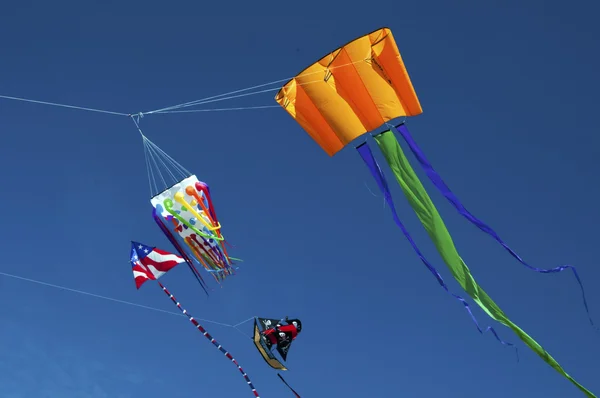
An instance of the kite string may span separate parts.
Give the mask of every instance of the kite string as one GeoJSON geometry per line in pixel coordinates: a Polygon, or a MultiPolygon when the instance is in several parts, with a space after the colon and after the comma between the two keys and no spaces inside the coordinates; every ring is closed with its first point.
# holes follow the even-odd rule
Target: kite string
{"type": "MultiPolygon", "coordinates": [[[[291,80],[295,77],[289,77],[280,79],[265,83],[212,96],[197,100],[163,108],[145,112],[142,114],[166,113],[166,111],[171,111],[177,109],[201,104],[229,99],[271,91],[279,90],[282,88],[273,88],[240,95],[232,95],[247,91],[248,91],[291,80]],[[230,95],[231,97],[221,99],[218,97],[225,97],[230,95]]],[[[331,67],[327,67],[327,72],[335,69],[353,65],[362,62],[366,62],[368,59],[362,59],[360,60],[351,62],[331,67]]],[[[323,73],[323,70],[316,71],[302,74],[303,77],[321,73],[323,73]]],[[[303,85],[312,82],[307,82],[305,83],[301,83],[298,85],[303,85]]],[[[323,81],[322,79],[317,81],[323,81]]]]}
{"type": "Polygon", "coordinates": [[[70,105],[51,102],[35,100],[17,97],[8,96],[0,95],[0,98],[17,101],[27,102],[40,104],[74,109],[94,112],[108,114],[123,116],[129,116],[129,114],[111,111],[92,108],[83,107],[70,105]]]}
{"type": "MultiPolygon", "coordinates": [[[[108,114],[131,117],[136,115],[93,108],[83,107],[71,105],[52,102],[29,99],[4,95],[0,95],[0,99],[4,99],[18,101],[33,103],[58,107],[94,112],[108,114]]],[[[156,113],[188,113],[205,112],[228,111],[250,110],[274,108],[280,108],[280,105],[266,105],[264,106],[232,107],[228,108],[213,108],[189,110],[177,111],[176,110],[170,111],[162,111],[156,113]]]]}
{"type": "MultiPolygon", "coordinates": [[[[293,76],[288,78],[280,79],[269,82],[208,97],[198,100],[192,101],[147,112],[140,112],[135,115],[143,116],[144,114],[165,113],[175,113],[174,110],[186,107],[224,100],[237,98],[245,96],[258,94],[270,91],[280,90],[282,88],[272,88],[244,94],[237,94],[246,91],[248,91],[283,82],[293,79],[293,76]]],[[[9,100],[33,103],[39,104],[80,110],[114,115],[131,117],[135,114],[118,112],[94,108],[84,107],[53,102],[29,99],[25,98],[4,95],[0,95],[0,98],[9,100]]],[[[326,69],[329,71],[339,68],[348,66],[367,61],[365,58],[360,60],[340,65],[329,67],[326,69]]],[[[217,111],[251,109],[260,109],[278,106],[266,106],[262,107],[223,108],[213,110],[217,111]]],[[[324,72],[322,70],[303,74],[303,76],[307,76],[324,72]]],[[[299,85],[309,84],[314,82],[299,83],[299,85]]],[[[211,111],[207,109],[202,111],[211,111]]]]}
{"type": "Polygon", "coordinates": [[[142,138],[144,149],[145,160],[146,164],[151,196],[153,196],[159,192],[167,188],[171,185],[191,175],[189,171],[170,156],[164,151],[145,136],[140,126],[140,119],[144,114],[130,115],[130,117],[142,138]],[[155,175],[159,177],[162,182],[162,189],[158,190],[158,184],[155,175]],[[171,183],[167,183],[163,175],[163,171],[168,174],[167,179],[170,177],[171,183]]]}
{"type": "MultiPolygon", "coordinates": [[[[192,101],[147,112],[140,112],[136,114],[118,112],[94,108],[84,107],[53,102],[29,99],[25,98],[4,95],[0,95],[0,98],[17,101],[74,109],[99,113],[131,117],[136,115],[141,116],[146,114],[165,113],[176,113],[175,110],[186,107],[231,99],[273,91],[279,90],[282,88],[271,88],[243,94],[237,94],[239,93],[252,90],[279,83],[293,79],[293,76],[288,78],[280,79],[269,82],[208,97],[198,100],[192,101]]],[[[276,106],[260,106],[256,107],[220,108],[213,111],[239,110],[272,108],[276,106]]],[[[327,68],[328,71],[335,69],[352,65],[361,62],[367,61],[363,59],[348,63],[327,68]]],[[[324,81],[321,79],[319,80],[302,83],[298,85],[304,85],[324,81]]],[[[307,76],[324,72],[322,70],[303,74],[307,76]]],[[[209,109],[201,111],[212,111],[209,109]]]]}
{"type": "MultiPolygon", "coordinates": [[[[208,112],[227,111],[250,110],[261,109],[278,108],[282,107],[279,105],[265,105],[261,106],[236,107],[224,108],[209,108],[203,109],[181,110],[170,110],[158,112],[155,113],[165,114],[174,113],[189,113],[208,112]]],[[[205,103],[200,103],[203,104],[205,103]]]]}
{"type": "MultiPolygon", "coordinates": [[[[183,316],[183,314],[148,306],[143,305],[123,300],[113,298],[88,292],[59,285],[41,281],[3,272],[0,271],[0,275],[45,286],[65,291],[68,291],[101,299],[128,305],[154,311],[177,316],[183,316]]],[[[201,321],[227,327],[235,328],[237,330],[241,332],[238,328],[241,325],[255,318],[253,317],[234,325],[201,318],[195,318],[201,321]]]]}
{"type": "MultiPolygon", "coordinates": [[[[229,93],[219,95],[196,101],[193,103],[188,104],[184,106],[178,106],[173,108],[169,108],[165,110],[152,111],[148,112],[140,112],[139,115],[155,114],[168,113],[174,113],[173,109],[180,109],[180,108],[198,105],[204,105],[204,104],[233,99],[254,95],[274,91],[278,91],[281,89],[278,87],[274,88],[270,88],[252,92],[227,96],[229,93]],[[219,97],[221,98],[214,98],[219,97]]],[[[303,86],[323,82],[323,78],[318,80],[314,80],[298,84],[298,86],[303,86]]]]}

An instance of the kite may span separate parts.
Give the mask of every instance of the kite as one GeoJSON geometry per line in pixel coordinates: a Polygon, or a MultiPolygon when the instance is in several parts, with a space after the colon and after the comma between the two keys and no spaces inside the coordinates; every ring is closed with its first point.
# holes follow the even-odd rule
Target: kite
{"type": "MultiPolygon", "coordinates": [[[[533,268],[523,260],[486,224],[471,214],[445,184],[410,135],[404,122],[398,123],[401,119],[422,114],[422,108],[390,29],[382,28],[354,40],[324,56],[283,85],[275,97],[276,102],[296,121],[329,156],[333,156],[352,142],[370,132],[407,199],[452,275],[465,291],[492,319],[512,329],[521,340],[547,363],[575,385],[589,397],[596,396],[565,372],[558,362],[538,343],[509,318],[476,281],[456,248],[443,220],[411,166],[394,134],[394,129],[403,137],[433,183],[461,214],[480,229],[490,235],[526,267],[542,273],[554,273],[569,269],[573,271],[581,287],[585,308],[589,315],[582,284],[573,266],[563,266],[552,269],[533,268]]],[[[444,289],[462,303],[482,332],[465,300],[449,291],[440,274],[423,255],[397,215],[386,179],[367,142],[363,140],[356,148],[375,180],[391,210],[395,222],[409,241],[418,256],[444,289]]],[[[493,328],[487,327],[503,344],[512,345],[501,340],[493,328]]]]}
{"type": "Polygon", "coordinates": [[[180,253],[184,253],[186,260],[193,258],[205,268],[219,283],[233,273],[232,261],[227,252],[224,238],[221,232],[221,226],[218,221],[207,184],[199,181],[196,176],[192,175],[180,181],[175,185],[151,198],[151,202],[154,208],[152,216],[163,232],[180,253]]]}
{"type": "Polygon", "coordinates": [[[136,288],[139,289],[143,284],[149,280],[156,280],[159,286],[178,308],[201,333],[235,365],[256,398],[260,398],[258,393],[249,377],[233,356],[226,350],[200,325],[196,319],[187,312],[176,299],[158,279],[177,265],[186,261],[183,257],[152,247],[136,242],[132,242],[130,260],[132,267],[136,288]]]}
{"type": "Polygon", "coordinates": [[[273,368],[279,370],[288,370],[272,353],[273,345],[285,363],[287,356],[292,343],[303,328],[300,320],[296,319],[288,320],[287,317],[281,320],[266,318],[255,318],[253,341],[257,349],[265,361],[273,368]],[[288,324],[282,326],[282,321],[284,321],[288,324]]]}
{"type": "Polygon", "coordinates": [[[228,244],[222,233],[222,228],[216,213],[208,184],[201,181],[146,137],[139,126],[139,117],[143,117],[143,114],[131,116],[143,140],[145,157],[151,194],[152,216],[156,224],[185,261],[204,291],[208,295],[207,284],[195,265],[201,266],[220,284],[237,269],[234,262],[236,258],[230,257],[227,248],[228,244]],[[162,191],[157,187],[162,181],[162,191]]]}
{"type": "MultiPolygon", "coordinates": [[[[274,346],[284,362],[287,361],[287,356],[292,343],[302,330],[302,322],[298,319],[290,319],[287,318],[280,320],[268,318],[255,318],[254,323],[253,343],[267,364],[276,370],[287,371],[287,367],[273,354],[272,350],[274,346]],[[287,325],[281,325],[284,320],[287,325]]],[[[300,398],[300,396],[285,380],[279,373],[277,375],[296,397],[300,398]]]]}

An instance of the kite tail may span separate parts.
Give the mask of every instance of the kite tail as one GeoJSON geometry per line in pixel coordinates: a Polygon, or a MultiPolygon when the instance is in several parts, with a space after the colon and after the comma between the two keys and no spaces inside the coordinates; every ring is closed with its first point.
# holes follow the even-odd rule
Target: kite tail
{"type": "Polygon", "coordinates": [[[571,265],[563,265],[549,269],[535,267],[530,265],[525,261],[501,239],[499,235],[487,224],[475,216],[463,205],[459,199],[450,189],[429,161],[410,133],[406,126],[403,124],[395,128],[404,139],[431,181],[440,192],[456,209],[459,213],[482,231],[491,236],[511,254],[516,259],[526,267],[536,272],[543,273],[556,273],[561,272],[567,269],[571,269],[580,287],[583,299],[583,303],[589,320],[593,327],[594,324],[589,311],[583,284],[575,267],[571,265]]]}
{"type": "Polygon", "coordinates": [[[191,270],[198,282],[201,286],[205,292],[207,296],[209,296],[206,285],[202,277],[185,251],[184,251],[168,229],[162,222],[162,221],[158,216],[156,209],[153,209],[153,217],[155,221],[174,247],[178,252],[185,260],[188,266],[191,270]]]}
{"type": "Polygon", "coordinates": [[[442,288],[456,299],[462,303],[480,333],[483,334],[488,331],[491,331],[495,337],[501,344],[514,347],[516,351],[518,361],[518,349],[512,344],[501,339],[493,327],[488,326],[484,331],[480,326],[469,305],[463,298],[451,292],[442,277],[432,264],[427,260],[416,244],[408,231],[399,218],[384,174],[372,153],[368,145],[364,143],[356,148],[376,181],[378,186],[391,210],[394,221],[401,230],[423,263],[434,276],[442,288]]]}
{"type": "Polygon", "coordinates": [[[521,340],[548,364],[582,391],[590,398],[597,398],[594,394],[572,378],[550,354],[537,342],[511,320],[479,285],[471,274],[470,270],[459,254],[446,227],[444,222],[404,154],[392,131],[387,131],[374,137],[385,158],[402,190],[453,276],[460,285],[489,316],[513,330],[521,340]]]}
{"type": "Polygon", "coordinates": [[[260,398],[258,393],[254,387],[250,379],[246,373],[239,364],[232,356],[229,352],[224,349],[186,310],[182,308],[180,304],[172,294],[168,291],[164,285],[163,285],[157,280],[158,284],[165,293],[176,305],[181,312],[186,315],[192,324],[215,346],[230,360],[234,363],[244,378],[249,387],[256,398],[260,398]]]}
{"type": "Polygon", "coordinates": [[[296,398],[301,398],[299,394],[291,387],[279,373],[277,373],[277,375],[288,388],[295,394],[296,398]]]}

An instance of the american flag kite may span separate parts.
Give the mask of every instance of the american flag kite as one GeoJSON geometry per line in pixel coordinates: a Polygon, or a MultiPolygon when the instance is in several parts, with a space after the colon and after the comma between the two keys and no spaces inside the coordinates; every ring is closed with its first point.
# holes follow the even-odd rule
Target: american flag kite
{"type": "Polygon", "coordinates": [[[131,261],[136,288],[139,289],[143,283],[149,280],[156,280],[178,264],[185,262],[183,258],[177,255],[152,247],[136,242],[132,242],[131,255],[130,260],[131,261]]]}

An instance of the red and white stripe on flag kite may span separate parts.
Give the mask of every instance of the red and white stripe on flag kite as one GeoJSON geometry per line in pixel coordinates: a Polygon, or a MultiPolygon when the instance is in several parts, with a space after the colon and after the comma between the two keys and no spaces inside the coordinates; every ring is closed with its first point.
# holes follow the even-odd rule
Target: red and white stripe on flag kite
{"type": "Polygon", "coordinates": [[[135,242],[132,242],[132,251],[130,260],[131,262],[136,288],[139,289],[143,283],[149,280],[156,280],[178,264],[185,262],[183,258],[177,255],[160,249],[135,242]]]}

